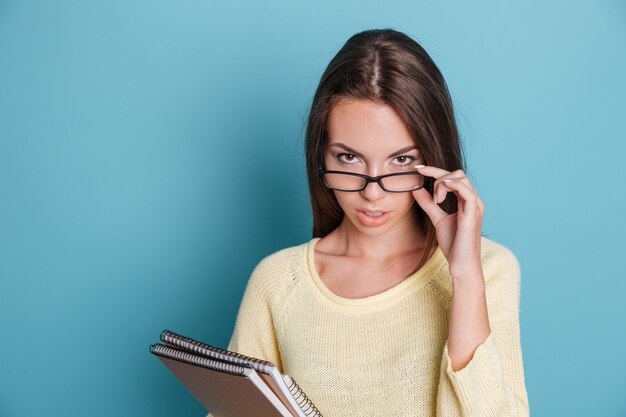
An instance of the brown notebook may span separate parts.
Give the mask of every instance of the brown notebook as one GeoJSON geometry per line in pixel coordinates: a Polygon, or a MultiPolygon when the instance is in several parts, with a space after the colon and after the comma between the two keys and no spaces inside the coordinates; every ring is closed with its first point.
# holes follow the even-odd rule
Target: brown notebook
{"type": "Polygon", "coordinates": [[[281,374],[273,363],[202,343],[167,330],[161,332],[161,341],[166,344],[154,344],[150,346],[150,352],[156,355],[207,410],[215,417],[322,417],[320,413],[293,379],[285,374],[281,374]]]}

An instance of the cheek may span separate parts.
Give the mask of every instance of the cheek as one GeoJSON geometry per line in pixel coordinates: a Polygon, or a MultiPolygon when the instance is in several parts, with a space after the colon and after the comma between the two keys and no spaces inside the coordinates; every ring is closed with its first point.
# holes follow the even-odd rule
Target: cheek
{"type": "Polygon", "coordinates": [[[355,210],[359,209],[363,207],[368,203],[367,199],[362,197],[359,192],[339,192],[335,191],[335,197],[340,206],[345,213],[352,217],[356,215],[355,210]]]}
{"type": "Polygon", "coordinates": [[[393,203],[389,206],[393,206],[393,209],[398,213],[404,213],[410,210],[413,205],[416,202],[411,193],[397,193],[392,195],[393,203]]]}
{"type": "Polygon", "coordinates": [[[411,207],[416,203],[415,198],[414,198],[412,193],[408,192],[406,193],[402,193],[404,204],[407,208],[407,209],[411,207]]]}
{"type": "Polygon", "coordinates": [[[359,197],[356,195],[359,193],[354,193],[340,192],[334,191],[334,194],[336,199],[339,204],[344,210],[344,212],[346,208],[354,206],[355,201],[355,197],[359,197]]]}

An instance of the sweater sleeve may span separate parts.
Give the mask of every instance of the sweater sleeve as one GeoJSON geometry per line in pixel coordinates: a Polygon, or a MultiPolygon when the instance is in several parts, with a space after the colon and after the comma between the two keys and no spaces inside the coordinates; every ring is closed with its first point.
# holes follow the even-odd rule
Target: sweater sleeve
{"type": "Polygon", "coordinates": [[[470,362],[462,369],[453,371],[448,353],[448,341],[444,346],[441,364],[437,400],[437,417],[529,417],[529,407],[525,385],[520,338],[519,312],[521,281],[520,265],[514,254],[507,248],[502,247],[493,259],[489,259],[485,268],[485,287],[491,332],[476,349],[470,362]]]}
{"type": "MultiPolygon", "coordinates": [[[[283,367],[278,345],[272,312],[272,290],[275,286],[275,276],[271,272],[271,260],[266,258],[259,263],[250,276],[238,311],[234,330],[229,343],[227,349],[248,356],[270,361],[282,372],[283,367]]],[[[210,412],[206,417],[214,417],[210,412]]]]}

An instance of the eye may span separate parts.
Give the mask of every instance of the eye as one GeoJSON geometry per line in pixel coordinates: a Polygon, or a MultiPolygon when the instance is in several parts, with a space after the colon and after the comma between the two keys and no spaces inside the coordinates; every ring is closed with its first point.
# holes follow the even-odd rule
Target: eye
{"type": "Polygon", "coordinates": [[[405,167],[409,165],[414,161],[416,160],[416,158],[412,156],[408,155],[401,155],[394,158],[396,159],[401,163],[395,165],[397,165],[403,167],[405,167]]]}
{"type": "Polygon", "coordinates": [[[337,158],[342,164],[347,165],[353,165],[352,161],[354,161],[358,159],[355,155],[348,153],[338,153],[337,158]],[[342,157],[346,157],[343,160],[342,157]]]}

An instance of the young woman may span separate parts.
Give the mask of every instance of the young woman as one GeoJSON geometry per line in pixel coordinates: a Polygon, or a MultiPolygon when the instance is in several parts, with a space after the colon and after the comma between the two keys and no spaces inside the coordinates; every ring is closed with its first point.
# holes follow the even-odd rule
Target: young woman
{"type": "Polygon", "coordinates": [[[484,205],[465,173],[451,99],[444,79],[424,48],[401,32],[389,29],[364,31],[351,37],[327,66],[314,97],[306,132],[306,156],[313,215],[313,236],[310,241],[272,253],[259,263],[249,279],[228,349],[275,363],[282,372],[292,376],[325,417],[386,416],[394,417],[443,416],[529,416],[523,368],[519,326],[520,266],[511,250],[481,234],[484,205]]]}

